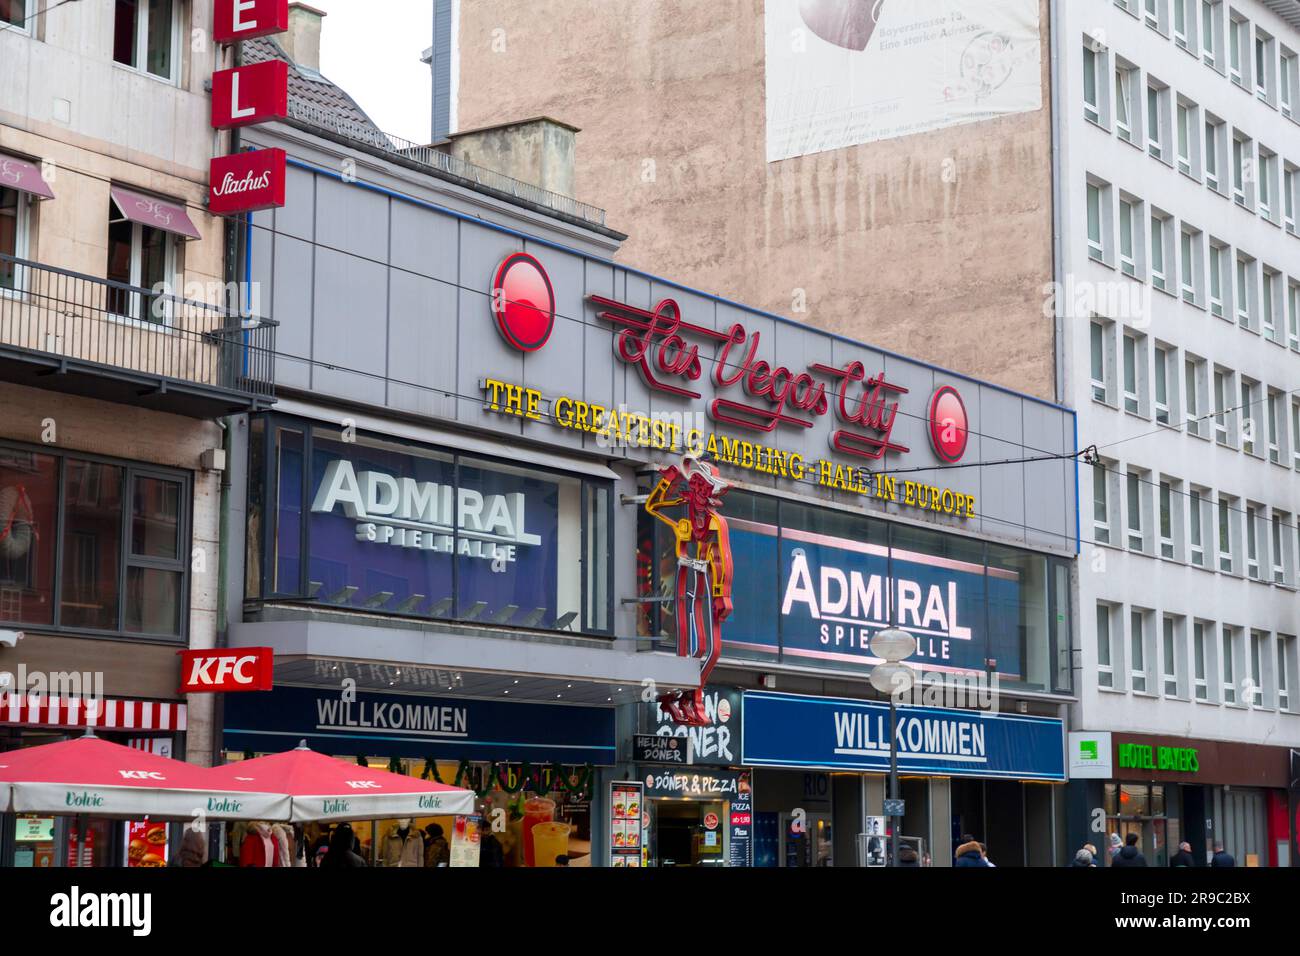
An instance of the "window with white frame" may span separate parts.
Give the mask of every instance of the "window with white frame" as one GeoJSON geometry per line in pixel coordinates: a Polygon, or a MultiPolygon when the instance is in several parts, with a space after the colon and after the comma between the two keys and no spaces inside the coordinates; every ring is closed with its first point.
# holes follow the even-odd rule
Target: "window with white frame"
{"type": "Polygon", "coordinates": [[[1220,174],[1224,139],[1224,124],[1207,115],[1204,125],[1204,166],[1206,183],[1208,187],[1217,192],[1223,192],[1223,186],[1220,174]]]}
{"type": "Polygon", "coordinates": [[[1283,46],[1280,58],[1279,80],[1278,85],[1280,109],[1284,116],[1293,118],[1293,107],[1300,90],[1298,83],[1300,79],[1300,71],[1298,67],[1297,54],[1283,46]]]}
{"type": "Polygon", "coordinates": [[[1126,474],[1127,545],[1130,550],[1144,551],[1145,542],[1143,512],[1143,474],[1130,466],[1126,474]]]}
{"type": "Polygon", "coordinates": [[[1168,163],[1166,132],[1168,121],[1168,105],[1169,88],[1158,85],[1153,81],[1149,81],[1147,89],[1147,129],[1148,149],[1149,155],[1168,163]]]}
{"type": "Polygon", "coordinates": [[[1098,672],[1098,683],[1100,687],[1114,688],[1114,678],[1111,627],[1112,610],[1110,606],[1099,602],[1096,607],[1096,629],[1098,672]]]}
{"type": "Polygon", "coordinates": [[[1223,702],[1229,704],[1235,703],[1237,699],[1235,677],[1236,671],[1235,664],[1236,652],[1235,654],[1236,636],[1233,628],[1224,625],[1221,630],[1221,653],[1220,658],[1223,702]]]}
{"type": "Polygon", "coordinates": [[[1136,124],[1137,110],[1134,100],[1134,92],[1136,85],[1137,69],[1131,65],[1117,59],[1115,71],[1115,124],[1117,135],[1124,141],[1132,143],[1134,138],[1133,131],[1136,124]]]}
{"type": "Polygon", "coordinates": [[[1236,260],[1236,272],[1234,284],[1237,320],[1240,327],[1252,331],[1256,330],[1252,305],[1255,297],[1255,282],[1257,271],[1257,261],[1246,254],[1239,251],[1236,260]]]}
{"type": "Polygon", "coordinates": [[[1196,25],[1195,0],[1172,0],[1173,8],[1173,35],[1175,43],[1184,50],[1190,49],[1192,42],[1191,34],[1194,33],[1196,25]]]}
{"type": "Polygon", "coordinates": [[[1270,221],[1275,221],[1277,210],[1274,205],[1274,195],[1277,191],[1275,181],[1277,170],[1277,155],[1262,145],[1258,149],[1258,160],[1256,164],[1258,208],[1259,214],[1270,221]]]}
{"type": "Polygon", "coordinates": [[[1220,495],[1218,499],[1218,537],[1219,571],[1229,574],[1233,573],[1232,532],[1232,505],[1227,497],[1220,495]]]}
{"type": "Polygon", "coordinates": [[[1154,351],[1154,405],[1156,422],[1163,424],[1171,424],[1171,393],[1170,384],[1172,351],[1166,346],[1156,345],[1154,351]]]}
{"type": "Polygon", "coordinates": [[[1249,138],[1238,132],[1234,132],[1232,139],[1232,193],[1234,201],[1239,205],[1249,208],[1249,184],[1254,175],[1254,162],[1249,138]]]}
{"type": "Polygon", "coordinates": [[[1168,252],[1168,235],[1171,221],[1161,213],[1153,210],[1150,220],[1150,240],[1151,244],[1150,263],[1152,286],[1162,291],[1170,292],[1168,252]]]}
{"type": "Polygon", "coordinates": [[[1145,622],[1146,612],[1133,608],[1130,612],[1130,670],[1131,690],[1136,693],[1147,693],[1147,656],[1145,652],[1145,622]]]}
{"type": "Polygon", "coordinates": [[[1263,102],[1272,104],[1274,82],[1275,46],[1273,38],[1257,27],[1255,31],[1255,57],[1254,61],[1255,85],[1257,96],[1263,102]]]}
{"type": "Polygon", "coordinates": [[[1292,401],[1291,410],[1291,433],[1292,463],[1294,469],[1300,470],[1300,399],[1292,401]]]}
{"type": "Polygon", "coordinates": [[[1204,546],[1204,528],[1206,524],[1206,514],[1207,504],[1201,491],[1194,488],[1189,492],[1189,528],[1190,558],[1193,565],[1200,567],[1205,567],[1204,546]]]}
{"type": "MultiPolygon", "coordinates": [[[[108,231],[108,256],[106,276],[110,281],[144,289],[154,289],[167,282],[178,273],[177,262],[179,239],[166,231],[129,220],[120,214],[115,205],[110,202],[110,217],[108,231]]],[[[117,288],[109,288],[107,296],[107,309],[115,315],[152,323],[166,323],[165,299],[117,288]]]]}
{"type": "Polygon", "coordinates": [[[1229,445],[1231,440],[1228,417],[1231,400],[1231,373],[1226,370],[1215,367],[1214,376],[1214,417],[1215,437],[1218,444],[1229,445]]]}
{"type": "Polygon", "coordinates": [[[1182,300],[1190,304],[1199,305],[1202,300],[1200,288],[1199,264],[1201,260],[1203,235],[1193,227],[1184,225],[1180,233],[1180,264],[1179,275],[1182,300]]]}
{"type": "Polygon", "coordinates": [[[1184,386],[1185,420],[1188,433],[1198,437],[1204,437],[1205,428],[1202,420],[1204,404],[1201,397],[1205,390],[1205,362],[1189,355],[1184,359],[1184,386]]]}
{"type": "Polygon", "coordinates": [[[1164,691],[1165,697],[1179,697],[1178,664],[1176,645],[1176,623],[1174,618],[1166,615],[1162,619],[1162,664],[1164,691]]]}
{"type": "Polygon", "coordinates": [[[1267,404],[1268,458],[1274,464],[1282,464],[1281,451],[1281,430],[1283,422],[1283,393],[1275,389],[1269,389],[1267,404]]]}
{"type": "Polygon", "coordinates": [[[1122,273],[1131,277],[1137,277],[1136,246],[1137,226],[1140,216],[1141,203],[1134,199],[1121,197],[1119,208],[1119,258],[1122,273]]]}
{"type": "Polygon", "coordinates": [[[27,30],[30,22],[30,17],[34,16],[33,4],[35,0],[0,0],[0,24],[5,24],[4,29],[27,30]]]}
{"type": "Polygon", "coordinates": [[[1102,124],[1102,99],[1103,85],[1101,79],[1105,72],[1105,56],[1099,43],[1091,37],[1085,37],[1083,43],[1083,80],[1084,114],[1086,119],[1098,124],[1102,124]]]}
{"type": "Polygon", "coordinates": [[[1086,188],[1087,230],[1089,257],[1100,262],[1107,262],[1105,231],[1107,215],[1106,205],[1109,201],[1109,187],[1099,182],[1089,181],[1086,188]]]}
{"type": "Polygon", "coordinates": [[[1160,558],[1174,558],[1174,488],[1167,480],[1162,479],[1160,485],[1160,558]]]}
{"type": "Polygon", "coordinates": [[[1112,515],[1110,506],[1109,469],[1099,460],[1092,467],[1093,504],[1094,518],[1093,536],[1096,543],[1103,544],[1111,544],[1112,515]]]}
{"type": "Polygon", "coordinates": [[[1123,398],[1125,411],[1135,414],[1140,414],[1141,404],[1139,389],[1141,384],[1139,366],[1141,358],[1141,343],[1134,333],[1125,332],[1122,343],[1123,361],[1123,398]]]}
{"type": "Polygon", "coordinates": [[[1221,318],[1225,316],[1224,307],[1224,272],[1228,251],[1223,245],[1212,240],[1210,244],[1209,257],[1209,304],[1211,313],[1221,318]]]}
{"type": "Polygon", "coordinates": [[[1288,163],[1284,170],[1282,179],[1283,219],[1284,228],[1293,235],[1297,234],[1296,204],[1297,200],[1297,171],[1296,167],[1288,163]]]}
{"type": "MultiPolygon", "coordinates": [[[[27,259],[29,251],[32,200],[27,192],[0,186],[0,254],[19,259],[27,259]]],[[[17,263],[0,260],[0,290],[19,291],[23,286],[23,270],[17,263]]]]}
{"type": "Polygon", "coordinates": [[[1261,330],[1264,337],[1273,342],[1281,344],[1281,333],[1277,318],[1281,305],[1280,293],[1282,276],[1277,270],[1264,266],[1262,270],[1262,284],[1260,300],[1261,330]]]}
{"type": "Polygon", "coordinates": [[[113,56],[117,62],[171,82],[177,82],[179,71],[181,25],[179,21],[183,0],[115,0],[113,56]]]}
{"type": "Polygon", "coordinates": [[[1236,11],[1231,11],[1229,15],[1227,44],[1228,48],[1228,71],[1231,81],[1245,88],[1245,72],[1250,56],[1249,46],[1250,26],[1236,11]]]}
{"type": "Polygon", "coordinates": [[[1244,451],[1249,454],[1256,454],[1257,447],[1260,395],[1260,387],[1258,383],[1241,376],[1240,381],[1240,415],[1242,446],[1244,451]]]}
{"type": "Polygon", "coordinates": [[[1246,558],[1247,576],[1257,581],[1260,577],[1259,547],[1258,542],[1259,510],[1255,505],[1247,504],[1245,517],[1246,533],[1246,558]]]}
{"type": "Polygon", "coordinates": [[[1090,324],[1090,366],[1092,395],[1095,402],[1108,403],[1108,383],[1110,379],[1109,342],[1113,335],[1104,323],[1094,318],[1090,324]]]}
{"type": "Polygon", "coordinates": [[[1249,636],[1249,668],[1250,690],[1247,698],[1244,702],[1249,706],[1256,708],[1264,706],[1266,689],[1263,671],[1263,650],[1265,642],[1265,635],[1258,631],[1252,629],[1249,636]]]}
{"type": "Polygon", "coordinates": [[[1292,349],[1300,351],[1300,284],[1293,282],[1288,284],[1287,293],[1288,346],[1292,349]]]}
{"type": "Polygon", "coordinates": [[[1209,690],[1206,625],[1198,620],[1193,626],[1193,655],[1194,695],[1197,700],[1209,701],[1209,690]]]}
{"type": "Polygon", "coordinates": [[[1222,72],[1219,54],[1222,36],[1222,0],[1201,0],[1200,44],[1202,60],[1208,65],[1222,72]]]}
{"type": "Polygon", "coordinates": [[[1192,134],[1194,110],[1194,106],[1180,99],[1177,106],[1176,138],[1177,142],[1177,162],[1179,170],[1188,175],[1192,175],[1192,134]]]}
{"type": "Polygon", "coordinates": [[[1294,655],[1295,638],[1290,636],[1278,635],[1276,643],[1277,657],[1276,679],[1277,685],[1277,704],[1279,710],[1286,711],[1291,710],[1291,699],[1290,692],[1292,684],[1291,677],[1293,666],[1291,662],[1294,655]]]}
{"type": "Polygon", "coordinates": [[[1285,542],[1284,533],[1285,523],[1280,512],[1273,510],[1270,521],[1271,569],[1271,578],[1274,584],[1285,584],[1285,571],[1284,550],[1285,542]]]}

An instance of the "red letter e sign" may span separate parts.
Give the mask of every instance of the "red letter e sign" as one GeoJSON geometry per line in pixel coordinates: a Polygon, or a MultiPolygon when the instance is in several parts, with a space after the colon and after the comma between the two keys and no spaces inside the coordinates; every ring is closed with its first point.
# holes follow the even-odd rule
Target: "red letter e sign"
{"type": "Polygon", "coordinates": [[[288,28],[288,0],[215,0],[213,40],[216,44],[225,44],[285,32],[288,28]]]}
{"type": "Polygon", "coordinates": [[[241,648],[225,650],[189,650],[180,652],[182,658],[181,693],[206,693],[268,690],[272,689],[273,652],[272,648],[241,648]]]}

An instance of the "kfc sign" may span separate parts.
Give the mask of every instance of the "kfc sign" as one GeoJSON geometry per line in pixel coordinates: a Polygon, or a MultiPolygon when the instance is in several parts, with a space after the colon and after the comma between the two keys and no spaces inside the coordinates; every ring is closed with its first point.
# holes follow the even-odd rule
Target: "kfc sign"
{"type": "Polygon", "coordinates": [[[222,215],[255,211],[284,205],[287,157],[283,149],[264,149],[215,158],[211,162],[209,208],[212,213],[222,215]]]}
{"type": "Polygon", "coordinates": [[[251,125],[288,117],[288,65],[282,60],[269,60],[260,63],[214,72],[212,79],[212,110],[211,125],[217,130],[251,125]]]}
{"type": "Polygon", "coordinates": [[[273,652],[272,648],[242,648],[227,650],[189,650],[180,652],[182,659],[182,681],[180,689],[181,693],[204,693],[272,690],[273,652]]]}
{"type": "Polygon", "coordinates": [[[288,30],[289,0],[215,0],[213,39],[216,44],[227,44],[284,32],[288,30]]]}

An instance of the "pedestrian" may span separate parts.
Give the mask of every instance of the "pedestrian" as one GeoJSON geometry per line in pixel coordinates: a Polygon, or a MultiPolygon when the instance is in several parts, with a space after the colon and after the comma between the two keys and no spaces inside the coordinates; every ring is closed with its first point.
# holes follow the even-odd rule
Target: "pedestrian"
{"type": "Polygon", "coordinates": [[[905,844],[898,851],[898,867],[921,868],[921,863],[920,858],[915,848],[910,845],[905,844]]]}
{"type": "Polygon", "coordinates": [[[1078,850],[1073,861],[1070,865],[1073,868],[1095,868],[1096,865],[1093,861],[1093,854],[1085,847],[1078,850]]]}
{"type": "Polygon", "coordinates": [[[1179,844],[1179,850],[1170,860],[1170,867],[1191,867],[1195,866],[1195,861],[1191,851],[1191,845],[1184,841],[1179,844]]]}
{"type": "Polygon", "coordinates": [[[1109,855],[1112,862],[1121,850],[1123,846],[1123,842],[1118,833],[1111,833],[1109,841],[1109,855]]]}
{"type": "Polygon", "coordinates": [[[989,858],[988,853],[988,849],[986,844],[980,843],[979,845],[981,853],[984,859],[986,866],[992,868],[996,867],[989,858]]]}
{"type": "Polygon", "coordinates": [[[1216,868],[1234,868],[1236,865],[1234,857],[1226,852],[1223,842],[1216,840],[1213,845],[1214,853],[1211,861],[1210,866],[1216,868]]]}
{"type": "Polygon", "coordinates": [[[187,826],[184,833],[176,861],[173,865],[185,868],[207,867],[208,863],[208,841],[206,831],[196,830],[187,826]]]}
{"type": "Polygon", "coordinates": [[[504,851],[501,843],[493,831],[489,830],[482,835],[480,850],[480,867],[489,868],[497,868],[504,867],[504,851]]]}
{"type": "Polygon", "coordinates": [[[1137,833],[1130,832],[1126,838],[1125,845],[1112,860],[1112,867],[1129,868],[1148,866],[1145,858],[1138,848],[1139,840],[1137,833]]]}
{"type": "Polygon", "coordinates": [[[424,848],[425,868],[444,867],[449,866],[450,846],[445,837],[443,828],[438,823],[431,823],[425,829],[426,838],[424,848]]]}
{"type": "Polygon", "coordinates": [[[334,827],[330,838],[329,849],[319,864],[321,868],[348,868],[365,867],[365,860],[353,850],[355,836],[349,823],[341,823],[334,827]]]}
{"type": "Polygon", "coordinates": [[[979,867],[986,868],[991,865],[986,858],[979,842],[972,840],[959,845],[957,849],[954,867],[979,867]]]}

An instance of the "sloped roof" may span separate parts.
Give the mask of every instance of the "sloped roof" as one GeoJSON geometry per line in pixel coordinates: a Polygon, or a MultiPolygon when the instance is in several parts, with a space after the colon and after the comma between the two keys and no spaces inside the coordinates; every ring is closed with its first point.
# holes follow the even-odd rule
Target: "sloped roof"
{"type": "Polygon", "coordinates": [[[304,101],[326,112],[347,125],[362,128],[378,139],[384,138],[384,134],[354,100],[342,89],[317,72],[297,65],[273,38],[266,37],[244,41],[243,58],[245,63],[255,63],[275,59],[282,60],[289,64],[289,98],[304,101]]]}

